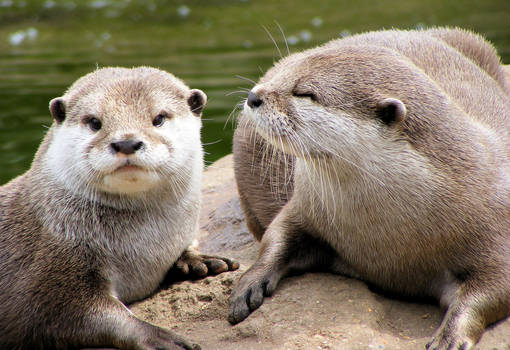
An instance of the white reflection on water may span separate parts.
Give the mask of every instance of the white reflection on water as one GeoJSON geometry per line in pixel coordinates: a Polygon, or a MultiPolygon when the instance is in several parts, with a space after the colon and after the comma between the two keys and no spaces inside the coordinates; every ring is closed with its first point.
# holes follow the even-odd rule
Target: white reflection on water
{"type": "Polygon", "coordinates": [[[102,0],[95,0],[97,1],[93,1],[90,5],[90,7],[97,9],[100,9],[105,7],[111,4],[111,2],[110,1],[102,0]]]}
{"type": "Polygon", "coordinates": [[[191,11],[189,7],[184,5],[183,5],[179,7],[178,6],[177,12],[180,17],[184,18],[188,17],[191,11]]]}
{"type": "Polygon", "coordinates": [[[2,0],[4,1],[0,1],[0,7],[11,7],[13,5],[13,1],[9,0],[2,0]]]}
{"type": "Polygon", "coordinates": [[[299,43],[299,38],[297,36],[293,35],[292,35],[288,37],[287,38],[287,43],[290,45],[297,45],[295,44],[299,43]]]}
{"type": "Polygon", "coordinates": [[[309,42],[312,38],[312,34],[311,32],[307,30],[304,30],[299,33],[299,34],[303,42],[309,42]]]}
{"type": "Polygon", "coordinates": [[[52,8],[56,6],[56,2],[54,1],[49,0],[45,2],[43,6],[46,8],[52,8]]]}
{"type": "Polygon", "coordinates": [[[11,33],[8,37],[9,43],[14,46],[18,46],[19,45],[27,39],[31,41],[33,41],[37,38],[39,33],[37,29],[33,27],[29,27],[29,28],[11,33]]]}
{"type": "Polygon", "coordinates": [[[311,22],[313,26],[317,28],[321,26],[322,26],[323,22],[322,18],[320,17],[314,17],[311,22]]]}

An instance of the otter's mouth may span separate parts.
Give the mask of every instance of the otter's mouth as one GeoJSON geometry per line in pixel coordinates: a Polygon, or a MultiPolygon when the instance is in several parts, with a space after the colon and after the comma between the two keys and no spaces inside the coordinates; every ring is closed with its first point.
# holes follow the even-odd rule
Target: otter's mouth
{"type": "Polygon", "coordinates": [[[143,172],[147,171],[146,169],[140,166],[127,163],[119,166],[112,172],[116,173],[125,172],[130,172],[143,171],[143,172]]]}
{"type": "Polygon", "coordinates": [[[111,174],[119,174],[139,172],[147,172],[147,169],[143,166],[138,164],[131,159],[122,159],[118,164],[110,173],[111,174]]]}
{"type": "Polygon", "coordinates": [[[147,191],[157,185],[160,181],[159,175],[157,173],[146,168],[130,162],[125,162],[118,166],[111,172],[105,175],[102,179],[101,187],[108,192],[120,194],[133,194],[147,191]]]}

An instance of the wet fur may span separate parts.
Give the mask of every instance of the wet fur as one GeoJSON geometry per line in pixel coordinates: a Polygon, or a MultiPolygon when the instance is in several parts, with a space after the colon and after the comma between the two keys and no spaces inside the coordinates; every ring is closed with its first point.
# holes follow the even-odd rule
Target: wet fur
{"type": "Polygon", "coordinates": [[[262,295],[271,295],[280,279],[296,265],[302,270],[314,268],[322,259],[325,243],[337,253],[330,261],[330,270],[363,279],[385,290],[411,296],[435,297],[447,310],[443,322],[429,345],[430,349],[467,349],[473,347],[487,325],[508,315],[510,311],[510,179],[510,125],[510,90],[505,71],[493,47],[479,36],[462,30],[440,28],[426,31],[385,31],[368,33],[330,42],[320,47],[286,57],[269,70],[252,91],[264,101],[258,108],[245,107],[234,137],[235,172],[242,205],[251,231],[261,242],[260,258],[242,278],[232,295],[229,321],[238,323],[262,303],[262,295]],[[297,244],[303,237],[315,237],[305,245],[297,244]]]}

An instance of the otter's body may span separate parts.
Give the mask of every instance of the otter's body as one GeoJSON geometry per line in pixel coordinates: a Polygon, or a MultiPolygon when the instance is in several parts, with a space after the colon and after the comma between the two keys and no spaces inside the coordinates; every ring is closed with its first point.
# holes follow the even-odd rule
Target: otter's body
{"type": "Polygon", "coordinates": [[[180,80],[165,72],[155,69],[142,67],[137,69],[105,68],[89,74],[72,85],[63,97],[51,100],[50,109],[55,121],[38,150],[30,170],[0,188],[0,348],[5,349],[61,349],[87,347],[108,347],[124,349],[162,349],[193,348],[187,342],[170,332],[139,320],[122,304],[142,298],[154,292],[179,257],[189,258],[188,250],[198,231],[203,150],[200,142],[201,110],[207,98],[200,90],[189,90],[180,80]]]}
{"type": "Polygon", "coordinates": [[[250,92],[234,141],[236,179],[249,226],[255,236],[263,238],[260,258],[244,276],[233,294],[230,317],[231,322],[239,322],[262,303],[262,296],[272,293],[279,279],[292,270],[326,269],[363,279],[385,290],[411,296],[429,296],[437,298],[448,311],[431,344],[430,349],[467,349],[474,345],[487,325],[506,316],[510,311],[510,90],[496,51],[482,38],[461,30],[436,29],[427,31],[393,31],[369,33],[331,42],[323,46],[287,57],[270,70],[250,92]],[[265,187],[272,190],[273,198],[279,198],[281,206],[270,212],[263,201],[270,201],[268,194],[259,191],[265,187]],[[262,151],[265,155],[260,165],[249,163],[262,151]]]}

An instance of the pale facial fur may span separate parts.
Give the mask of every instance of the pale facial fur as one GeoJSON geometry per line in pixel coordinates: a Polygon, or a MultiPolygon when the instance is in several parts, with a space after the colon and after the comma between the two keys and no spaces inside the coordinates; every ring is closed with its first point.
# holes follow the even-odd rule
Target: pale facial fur
{"type": "Polygon", "coordinates": [[[54,141],[50,144],[47,156],[49,168],[55,177],[70,190],[83,193],[98,190],[118,194],[135,194],[153,189],[168,180],[167,176],[175,172],[184,165],[193,149],[200,147],[199,131],[200,127],[200,120],[195,117],[186,115],[166,122],[159,128],[141,133],[137,130],[122,132],[110,135],[99,143],[95,143],[98,136],[85,125],[79,125],[69,126],[63,125],[56,129],[54,141]],[[138,140],[144,142],[145,148],[131,155],[113,154],[109,147],[110,141],[122,139],[129,134],[139,135],[138,140]]]}
{"type": "Polygon", "coordinates": [[[55,135],[50,143],[46,157],[49,170],[60,183],[73,192],[93,197],[97,191],[115,194],[124,194],[133,196],[165,186],[170,179],[179,178],[178,172],[188,167],[188,162],[196,162],[202,158],[196,156],[202,154],[200,139],[201,120],[185,106],[180,106],[176,98],[170,95],[157,98],[156,94],[165,94],[161,91],[147,91],[136,98],[131,97],[126,105],[109,106],[107,101],[129,88],[129,83],[118,83],[81,99],[79,105],[73,106],[69,109],[69,115],[61,125],[56,125],[53,131],[55,135]],[[131,155],[113,151],[111,143],[131,139],[142,142],[143,146],[131,155]],[[175,104],[162,105],[146,111],[145,115],[134,114],[143,104],[145,99],[160,101],[175,101],[175,104]],[[101,130],[95,131],[82,119],[88,116],[94,116],[102,122],[101,130]],[[154,127],[153,120],[162,110],[168,114],[162,125],[154,127]]]}

